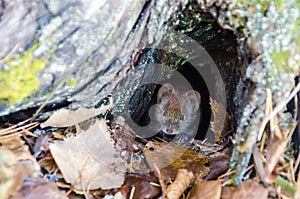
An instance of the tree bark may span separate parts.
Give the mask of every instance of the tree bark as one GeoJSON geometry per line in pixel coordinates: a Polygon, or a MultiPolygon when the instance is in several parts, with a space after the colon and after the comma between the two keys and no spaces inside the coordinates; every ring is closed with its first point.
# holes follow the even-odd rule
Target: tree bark
{"type": "MultiPolygon", "coordinates": [[[[20,71],[24,74],[31,74],[30,65],[27,70],[22,69],[24,60],[29,56],[31,63],[38,59],[41,69],[32,74],[33,78],[37,78],[38,84],[34,85],[20,77],[12,77],[16,79],[2,79],[3,88],[12,81],[18,82],[16,86],[1,96],[0,115],[5,122],[5,116],[15,113],[19,113],[14,117],[17,121],[22,119],[20,112],[25,113],[24,117],[29,117],[39,106],[44,105],[44,111],[51,110],[71,104],[70,108],[74,109],[80,106],[91,107],[97,104],[111,93],[130,69],[132,57],[141,49],[141,42],[154,45],[159,43],[172,15],[182,5],[181,1],[134,1],[104,1],[100,3],[94,0],[84,1],[62,1],[58,0],[46,1],[18,0],[14,1],[1,1],[0,42],[2,49],[0,53],[1,60],[0,65],[2,73],[20,71]],[[24,95],[18,96],[18,92],[24,95]]],[[[130,82],[139,81],[138,76],[131,76],[130,82]]],[[[141,67],[140,74],[144,73],[141,67]]]]}

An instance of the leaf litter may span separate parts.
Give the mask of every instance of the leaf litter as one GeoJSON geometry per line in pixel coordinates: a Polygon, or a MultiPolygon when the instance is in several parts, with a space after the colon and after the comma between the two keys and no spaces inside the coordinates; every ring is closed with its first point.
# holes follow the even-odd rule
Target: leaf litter
{"type": "MultiPolygon", "coordinates": [[[[153,198],[166,198],[171,199],[186,198],[290,198],[294,196],[299,198],[299,180],[292,175],[297,171],[300,159],[294,159],[289,148],[291,141],[291,133],[284,130],[278,122],[280,114],[275,114],[270,119],[269,126],[261,126],[259,130],[262,140],[253,151],[254,161],[247,169],[248,179],[238,187],[230,186],[232,171],[229,167],[229,160],[232,154],[232,145],[229,138],[227,142],[222,142],[224,133],[220,129],[220,119],[217,110],[227,114],[221,106],[211,99],[212,110],[215,119],[212,123],[212,129],[215,133],[218,145],[212,145],[204,142],[194,141],[189,148],[157,139],[146,140],[140,137],[128,126],[123,118],[116,118],[109,128],[106,120],[95,117],[112,107],[112,103],[97,110],[81,108],[76,111],[66,110],[56,112],[46,122],[42,123],[41,127],[60,127],[47,132],[38,128],[41,133],[35,133],[35,129],[39,123],[28,120],[0,131],[0,193],[2,198],[75,198],[81,195],[87,198],[103,198],[107,196],[132,199],[153,198]]],[[[266,115],[270,115],[273,111],[270,99],[266,108],[266,115]]]]}
{"type": "Polygon", "coordinates": [[[124,183],[124,175],[126,170],[126,166],[121,158],[115,153],[113,144],[110,139],[106,129],[106,125],[104,120],[98,121],[86,131],[81,132],[75,137],[71,137],[67,138],[63,141],[57,141],[50,145],[50,151],[54,159],[61,171],[66,182],[70,183],[74,188],[83,190],[106,189],[118,188],[124,183]]]}

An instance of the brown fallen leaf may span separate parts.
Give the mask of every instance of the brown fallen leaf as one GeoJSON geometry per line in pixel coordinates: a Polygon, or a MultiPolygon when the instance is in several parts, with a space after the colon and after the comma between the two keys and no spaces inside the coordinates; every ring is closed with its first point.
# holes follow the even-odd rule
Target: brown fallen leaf
{"type": "Polygon", "coordinates": [[[268,197],[268,190],[269,189],[265,188],[256,181],[248,179],[244,182],[238,187],[233,188],[229,187],[224,187],[222,191],[222,195],[221,198],[224,199],[252,199],[256,198],[263,199],[267,199],[268,197]]]}
{"type": "Polygon", "coordinates": [[[52,173],[56,171],[58,169],[57,165],[54,160],[51,154],[52,153],[47,153],[45,157],[44,157],[38,161],[39,165],[47,171],[49,172],[47,173],[52,173]]]}
{"type": "Polygon", "coordinates": [[[0,146],[3,148],[11,150],[17,157],[19,160],[22,159],[33,159],[30,153],[28,145],[25,144],[24,140],[22,140],[21,135],[20,133],[13,133],[2,136],[0,136],[0,146]]]}
{"type": "Polygon", "coordinates": [[[170,185],[168,187],[166,191],[167,198],[170,199],[179,199],[180,197],[193,181],[195,177],[193,173],[191,172],[189,172],[185,169],[178,169],[178,171],[174,182],[170,185]]]}
{"type": "Polygon", "coordinates": [[[17,158],[15,154],[11,151],[7,149],[0,148],[0,196],[5,199],[14,194],[21,186],[22,181],[17,178],[16,177],[14,170],[17,163],[17,158]]]}
{"type": "Polygon", "coordinates": [[[187,199],[197,199],[201,198],[202,199],[219,199],[221,196],[221,192],[222,188],[221,181],[219,180],[209,181],[205,181],[200,179],[196,181],[196,182],[190,191],[188,196],[187,199]]]}
{"type": "Polygon", "coordinates": [[[162,143],[156,142],[149,142],[143,152],[146,158],[148,164],[151,170],[154,171],[160,170],[161,180],[167,182],[174,179],[177,174],[178,169],[186,169],[191,172],[197,177],[202,177],[206,175],[209,171],[208,167],[204,166],[208,161],[207,157],[199,153],[193,151],[184,147],[173,143],[169,143],[163,142],[162,143]]]}
{"type": "Polygon", "coordinates": [[[24,177],[28,176],[39,175],[40,168],[35,159],[30,154],[29,148],[21,138],[22,133],[16,132],[9,133],[5,133],[4,135],[0,135],[0,194],[1,198],[7,198],[15,193],[21,187],[22,183],[24,177]]]}
{"type": "MultiPolygon", "coordinates": [[[[116,150],[120,152],[125,152],[128,154],[135,153],[143,150],[144,146],[144,145],[136,140],[136,136],[127,124],[123,122],[122,124],[113,124],[112,126],[113,138],[116,142],[116,150]]],[[[118,116],[117,120],[121,120],[119,118],[118,116]]]]}
{"type": "Polygon", "coordinates": [[[214,133],[216,142],[220,143],[223,137],[222,133],[224,129],[225,119],[226,121],[230,120],[230,116],[227,112],[225,108],[222,104],[218,103],[217,101],[210,97],[210,105],[212,110],[213,116],[213,120],[211,123],[211,129],[214,133]]]}
{"type": "Polygon", "coordinates": [[[264,170],[265,172],[265,182],[270,183],[274,182],[277,177],[277,173],[276,169],[277,165],[280,160],[281,157],[283,156],[286,149],[286,147],[289,141],[289,138],[287,138],[287,134],[288,134],[287,130],[283,130],[282,128],[282,137],[284,138],[279,138],[276,136],[271,136],[270,141],[267,148],[268,150],[266,157],[266,162],[264,170]]]}
{"type": "MultiPolygon", "coordinates": [[[[260,150],[262,151],[265,144],[266,138],[268,137],[266,160],[265,166],[263,170],[262,169],[258,170],[258,173],[262,179],[265,184],[273,183],[277,179],[278,175],[277,170],[280,159],[286,154],[284,154],[291,139],[294,131],[297,125],[296,121],[285,122],[286,127],[282,127],[279,123],[279,119],[285,117],[284,114],[278,113],[287,105],[288,101],[292,99],[299,91],[300,87],[300,82],[293,91],[292,90],[289,96],[280,103],[279,102],[273,110],[272,93],[270,89],[266,89],[267,93],[266,105],[265,110],[265,116],[260,123],[258,131],[258,140],[261,140],[261,146],[260,150]],[[267,129],[269,133],[265,133],[267,129]],[[269,128],[267,125],[269,122],[269,128]]],[[[261,165],[259,161],[256,161],[256,168],[259,164],[261,165]]],[[[257,158],[256,156],[256,160],[260,160],[257,158]]]]}
{"type": "Polygon", "coordinates": [[[22,186],[23,179],[28,176],[38,175],[39,173],[39,168],[35,161],[29,160],[18,160],[19,157],[12,151],[11,150],[0,147],[0,193],[1,199],[5,199],[15,194],[22,186]]]}
{"type": "Polygon", "coordinates": [[[158,181],[155,177],[148,174],[130,174],[128,175],[127,175],[124,183],[120,189],[117,189],[117,191],[121,192],[124,197],[125,198],[129,198],[130,194],[135,199],[156,198],[160,196],[161,194],[161,189],[158,181]]]}
{"type": "Polygon", "coordinates": [[[229,166],[229,162],[230,156],[220,152],[217,152],[212,155],[209,156],[209,165],[210,169],[211,169],[209,173],[205,178],[205,180],[210,180],[217,179],[219,176],[223,174],[228,170],[229,166]]]}
{"type": "Polygon", "coordinates": [[[231,199],[234,191],[236,190],[236,187],[226,186],[222,188],[221,197],[221,199],[231,199]]]}
{"type": "Polygon", "coordinates": [[[110,140],[109,134],[107,131],[107,127],[104,120],[99,120],[86,131],[82,132],[75,137],[71,137],[67,138],[63,141],[58,141],[50,145],[50,151],[62,174],[66,182],[71,183],[74,188],[84,190],[91,190],[100,188],[105,189],[118,188],[123,184],[126,167],[122,159],[118,157],[115,151],[114,146],[110,140]]]}
{"type": "Polygon", "coordinates": [[[103,113],[109,109],[112,108],[113,103],[111,98],[109,98],[109,105],[104,106],[99,108],[92,108],[88,109],[83,107],[81,107],[74,111],[73,110],[65,109],[61,109],[55,112],[54,113],[49,119],[40,125],[42,129],[49,126],[54,127],[66,127],[70,126],[75,125],[88,119],[92,117],[94,117],[103,113]]]}
{"type": "Polygon", "coordinates": [[[17,194],[10,198],[11,199],[21,199],[25,198],[32,199],[66,199],[67,197],[66,193],[62,191],[59,190],[54,182],[48,182],[41,178],[36,178],[38,177],[34,178],[27,178],[25,179],[23,184],[22,189],[19,190],[17,194]]]}
{"type": "Polygon", "coordinates": [[[138,153],[143,150],[145,144],[145,140],[136,136],[133,131],[129,126],[129,125],[125,123],[125,119],[123,117],[119,116],[114,120],[114,122],[111,128],[112,135],[112,139],[115,140],[115,145],[116,151],[118,151],[121,157],[129,162],[130,162],[130,169],[129,167],[130,172],[135,173],[143,172],[147,173],[148,169],[148,167],[144,161],[144,157],[142,153],[138,153]]]}
{"type": "Polygon", "coordinates": [[[49,136],[46,134],[43,134],[39,135],[34,145],[33,149],[34,155],[32,155],[36,158],[41,158],[46,155],[49,150],[49,144],[50,146],[49,140],[48,142],[49,136]]]}

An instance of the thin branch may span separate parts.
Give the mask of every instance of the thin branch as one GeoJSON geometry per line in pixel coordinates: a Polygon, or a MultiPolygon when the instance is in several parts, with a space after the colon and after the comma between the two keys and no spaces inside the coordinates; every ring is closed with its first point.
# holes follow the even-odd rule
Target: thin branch
{"type": "Polygon", "coordinates": [[[266,125],[270,120],[272,118],[282,110],[286,105],[300,90],[300,81],[295,88],[289,96],[278,105],[275,108],[270,114],[264,117],[262,121],[259,129],[259,133],[260,137],[257,138],[261,139],[261,134],[262,135],[266,125]]]}

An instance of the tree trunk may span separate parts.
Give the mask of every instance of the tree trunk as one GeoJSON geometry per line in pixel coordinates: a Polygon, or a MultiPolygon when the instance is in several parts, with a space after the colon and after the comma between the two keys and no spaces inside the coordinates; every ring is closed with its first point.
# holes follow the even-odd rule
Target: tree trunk
{"type": "MultiPolygon", "coordinates": [[[[266,110],[267,93],[271,91],[272,107],[283,101],[287,102],[287,97],[295,84],[294,80],[299,73],[299,28],[296,23],[300,16],[299,11],[294,9],[295,2],[281,2],[277,5],[271,1],[262,5],[258,2],[252,3],[217,1],[165,1],[161,0],[139,1],[104,1],[100,3],[96,0],[82,1],[47,0],[42,1],[24,0],[0,0],[0,42],[1,48],[0,59],[0,121],[13,123],[31,117],[40,106],[44,112],[39,115],[42,119],[47,117],[47,111],[54,110],[64,107],[75,109],[81,106],[92,107],[101,105],[101,99],[113,94],[115,113],[120,114],[130,111],[135,120],[140,120],[147,107],[157,92],[157,86],[153,85],[137,88],[147,83],[156,83],[173,76],[176,70],[191,82],[192,87],[200,92],[203,100],[200,127],[206,133],[212,119],[209,97],[224,105],[230,116],[223,122],[222,129],[224,134],[236,133],[231,161],[231,167],[235,169],[234,182],[240,184],[257,141],[261,139],[261,131],[267,121],[266,110]],[[193,62],[197,46],[192,40],[203,46],[211,58],[199,61],[194,68],[199,69],[201,78],[187,65],[193,62]],[[167,68],[148,64],[166,64],[167,68]],[[179,34],[174,37],[174,32],[185,33],[185,36],[179,34]],[[214,86],[209,86],[209,80],[214,82],[214,86]],[[217,67],[217,71],[213,66],[213,62],[217,67]],[[218,73],[222,76],[210,75],[218,73]]],[[[295,105],[287,113],[282,106],[280,122],[291,125],[295,120],[295,105]]],[[[286,124],[285,130],[292,134],[292,128],[286,124]]],[[[201,51],[199,57],[205,58],[209,56],[201,51]]]]}
{"type": "MultiPolygon", "coordinates": [[[[166,29],[167,23],[171,16],[181,5],[181,1],[172,1],[167,4],[163,1],[103,1],[99,3],[93,0],[87,1],[43,1],[18,0],[14,1],[0,1],[0,14],[1,18],[0,25],[0,44],[2,48],[0,53],[2,74],[0,87],[3,92],[0,97],[1,101],[0,115],[5,122],[7,117],[12,122],[21,120],[31,115],[39,106],[44,105],[44,111],[57,109],[72,103],[71,108],[75,109],[80,106],[93,107],[112,92],[130,68],[132,57],[138,53],[142,42],[155,44],[159,43],[166,29]],[[36,69],[32,70],[34,62],[36,69]],[[14,73],[18,75],[7,75],[14,73]]],[[[129,81],[138,81],[138,77],[134,76],[129,81]]],[[[139,72],[143,74],[143,66],[139,72]]]]}

